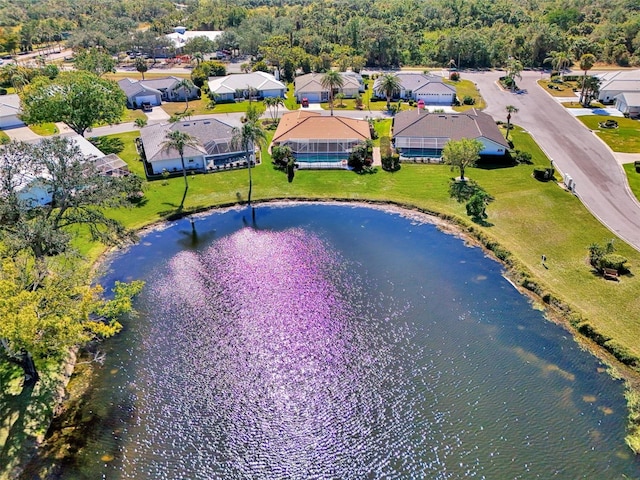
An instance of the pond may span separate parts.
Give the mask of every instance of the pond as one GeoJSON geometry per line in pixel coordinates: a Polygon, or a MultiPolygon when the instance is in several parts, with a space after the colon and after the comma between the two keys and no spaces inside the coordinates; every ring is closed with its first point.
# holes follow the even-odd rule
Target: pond
{"type": "Polygon", "coordinates": [[[419,217],[359,206],[327,204],[270,205],[257,206],[254,219],[248,210],[228,210],[195,218],[193,226],[186,218],[146,234],[138,245],[113,257],[103,283],[141,278],[148,283],[136,303],[139,315],[127,321],[122,335],[106,343],[107,359],[100,371],[90,409],[97,416],[87,444],[62,478],[149,479],[315,479],[600,478],[639,478],[640,464],[624,443],[626,413],[621,383],[611,379],[596,359],[580,349],[565,331],[550,322],[502,276],[501,265],[419,217]]]}

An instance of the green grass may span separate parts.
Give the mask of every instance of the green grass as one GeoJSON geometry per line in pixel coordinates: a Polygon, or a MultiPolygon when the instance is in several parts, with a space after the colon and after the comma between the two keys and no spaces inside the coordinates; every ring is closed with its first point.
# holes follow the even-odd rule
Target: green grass
{"type": "Polygon", "coordinates": [[[0,131],[0,145],[1,145],[10,141],[10,137],[4,131],[0,131]]]}
{"type": "Polygon", "coordinates": [[[640,153],[640,121],[622,117],[617,117],[613,118],[609,116],[594,115],[576,117],[581,121],[590,129],[594,131],[613,151],[627,153],[640,153]],[[599,126],[599,122],[604,122],[612,119],[618,122],[618,129],[604,129],[599,126]]]}
{"type": "Polygon", "coordinates": [[[577,88],[576,82],[565,82],[561,83],[551,82],[547,79],[544,79],[537,82],[546,92],[552,96],[557,97],[571,97],[575,96],[575,91],[574,93],[573,88],[577,88]],[[549,84],[558,88],[559,89],[553,89],[549,88],[549,84]]]}
{"type": "Polygon", "coordinates": [[[623,164],[623,166],[631,191],[640,202],[640,172],[636,171],[634,163],[623,164]]]}
{"type": "Polygon", "coordinates": [[[32,131],[38,135],[45,136],[50,136],[59,133],[57,126],[53,123],[44,123],[40,124],[28,125],[32,131]]]}
{"type": "Polygon", "coordinates": [[[139,118],[143,119],[147,119],[147,117],[142,110],[136,109],[125,109],[124,112],[123,116],[121,120],[121,123],[135,122],[135,120],[139,118]]]}
{"type": "Polygon", "coordinates": [[[453,108],[457,111],[464,111],[472,108],[483,109],[486,107],[486,103],[480,94],[473,81],[461,79],[458,81],[454,81],[446,79],[445,78],[444,83],[454,86],[456,89],[456,94],[461,103],[465,96],[469,96],[475,99],[474,105],[463,105],[453,108]]]}
{"type": "Polygon", "coordinates": [[[374,122],[374,128],[377,135],[377,138],[373,140],[374,146],[380,146],[380,138],[386,136],[391,138],[391,133],[392,119],[375,119],[374,122]]]}
{"type": "Polygon", "coordinates": [[[295,92],[295,86],[293,82],[292,82],[287,85],[287,90],[285,102],[285,107],[289,110],[296,110],[300,108],[300,106],[297,102],[294,92],[295,92]]]}

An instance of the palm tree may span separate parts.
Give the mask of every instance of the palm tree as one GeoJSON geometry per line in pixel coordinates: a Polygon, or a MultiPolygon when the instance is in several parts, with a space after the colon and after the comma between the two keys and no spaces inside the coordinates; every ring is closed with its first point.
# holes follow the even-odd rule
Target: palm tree
{"type": "Polygon", "coordinates": [[[173,92],[177,92],[181,90],[183,91],[186,104],[185,109],[185,113],[188,109],[188,102],[191,91],[195,86],[191,80],[187,78],[182,78],[173,88],[173,92]]]}
{"type": "Polygon", "coordinates": [[[255,146],[262,148],[266,143],[266,135],[258,119],[253,116],[247,115],[247,120],[240,128],[236,127],[233,130],[232,144],[235,148],[240,147],[245,153],[248,164],[249,180],[248,205],[251,206],[252,184],[251,165],[252,161],[251,157],[252,149],[255,154],[255,146]]]}
{"type": "Polygon", "coordinates": [[[136,57],[134,64],[136,69],[142,76],[142,80],[145,80],[144,73],[148,71],[148,67],[147,62],[144,58],[140,57],[136,57]]]}
{"type": "Polygon", "coordinates": [[[202,53],[200,52],[196,52],[191,55],[192,59],[195,60],[196,64],[196,66],[197,68],[204,59],[204,57],[202,53]]]}
{"type": "Polygon", "coordinates": [[[593,54],[584,54],[580,57],[579,66],[580,64],[580,69],[584,71],[584,75],[582,84],[582,88],[580,98],[580,103],[584,104],[585,89],[586,85],[587,73],[593,66],[597,60],[593,54]]]}
{"type": "Polygon", "coordinates": [[[507,67],[507,72],[506,77],[510,79],[510,86],[512,93],[515,88],[516,84],[515,79],[516,77],[521,80],[522,78],[521,73],[523,69],[522,63],[518,60],[513,58],[509,60],[507,67]]]}
{"type": "Polygon", "coordinates": [[[399,79],[395,74],[391,73],[384,73],[380,78],[378,89],[384,93],[386,97],[387,103],[387,110],[390,110],[390,103],[391,99],[395,93],[399,93],[401,89],[401,83],[399,79]]]}
{"type": "Polygon", "coordinates": [[[272,121],[275,123],[278,116],[279,107],[284,106],[284,102],[282,98],[278,96],[279,97],[266,97],[263,101],[265,105],[269,110],[271,115],[272,121]]]}
{"type": "Polygon", "coordinates": [[[511,127],[511,122],[510,124],[511,119],[511,115],[512,113],[516,113],[518,112],[518,108],[512,105],[507,105],[505,108],[507,112],[507,127],[506,140],[508,140],[511,127]]]}
{"type": "Polygon", "coordinates": [[[185,185],[185,190],[180,207],[182,210],[188,189],[188,185],[186,169],[184,161],[184,153],[185,147],[196,147],[200,144],[197,138],[187,133],[177,130],[173,130],[166,134],[165,140],[162,145],[162,149],[168,152],[176,149],[180,156],[185,185]]]}
{"type": "Polygon", "coordinates": [[[340,92],[338,92],[335,96],[339,101],[339,107],[344,107],[343,101],[346,97],[344,93],[340,92]]]}
{"type": "Polygon", "coordinates": [[[570,54],[564,51],[552,51],[549,57],[544,60],[544,63],[550,63],[553,69],[559,72],[562,81],[564,81],[564,69],[572,64],[572,60],[570,54]]]}
{"type": "Polygon", "coordinates": [[[333,106],[334,90],[342,88],[344,84],[344,80],[340,73],[334,70],[330,70],[324,74],[321,80],[322,87],[329,90],[329,95],[331,114],[333,117],[333,106]]]}

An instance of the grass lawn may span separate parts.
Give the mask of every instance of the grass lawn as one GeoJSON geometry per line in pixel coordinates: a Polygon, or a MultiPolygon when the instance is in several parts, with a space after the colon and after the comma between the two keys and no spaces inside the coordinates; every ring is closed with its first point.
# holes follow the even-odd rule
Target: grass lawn
{"type": "Polygon", "coordinates": [[[287,90],[285,102],[285,107],[289,110],[296,110],[300,108],[300,106],[297,102],[294,92],[295,92],[295,86],[293,82],[292,82],[287,85],[287,90]]]}
{"type": "Polygon", "coordinates": [[[32,131],[38,135],[45,136],[50,136],[59,133],[57,126],[53,123],[44,123],[40,124],[28,125],[32,131]]]}
{"type": "Polygon", "coordinates": [[[622,117],[615,117],[614,120],[618,122],[618,128],[614,129],[604,129],[599,126],[599,122],[604,122],[613,118],[609,116],[591,115],[578,117],[588,128],[592,130],[614,151],[626,153],[640,153],[640,121],[622,117]]]}
{"type": "Polygon", "coordinates": [[[10,141],[10,137],[4,131],[0,131],[0,145],[1,145],[10,141]]]}
{"type": "MultiPolygon", "coordinates": [[[[191,71],[187,70],[183,73],[176,73],[160,72],[155,70],[151,72],[145,72],[144,77],[145,80],[152,79],[162,78],[170,76],[173,76],[181,78],[191,78],[191,71]]],[[[129,78],[133,79],[142,80],[142,76],[137,70],[132,70],[128,72],[123,72],[107,73],[103,75],[103,77],[111,80],[118,81],[125,78],[129,78]]]]}
{"type": "Polygon", "coordinates": [[[571,97],[575,96],[575,91],[574,93],[573,88],[577,88],[576,82],[564,82],[560,83],[552,82],[548,79],[544,79],[537,82],[544,90],[552,96],[557,97],[571,97]]]}
{"type": "Polygon", "coordinates": [[[457,111],[464,111],[472,108],[481,109],[485,109],[486,104],[476,87],[475,83],[469,80],[460,79],[459,81],[454,81],[446,79],[443,82],[456,88],[456,94],[461,103],[465,96],[469,96],[476,100],[474,105],[463,105],[453,108],[457,111]]]}
{"type": "Polygon", "coordinates": [[[373,145],[379,147],[380,145],[380,138],[385,137],[383,136],[391,137],[391,133],[392,119],[374,119],[374,128],[377,135],[377,138],[373,140],[373,145]]]}
{"type": "Polygon", "coordinates": [[[623,168],[626,174],[629,185],[631,190],[637,199],[640,201],[640,172],[637,172],[633,163],[623,164],[623,168]]]}
{"type": "Polygon", "coordinates": [[[134,122],[138,118],[147,120],[147,116],[139,109],[130,109],[126,108],[124,111],[124,113],[120,123],[134,122]]]}

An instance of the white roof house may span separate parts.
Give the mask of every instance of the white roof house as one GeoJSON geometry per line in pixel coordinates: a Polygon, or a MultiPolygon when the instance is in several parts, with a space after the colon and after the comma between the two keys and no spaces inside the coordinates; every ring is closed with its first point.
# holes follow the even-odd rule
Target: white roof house
{"type": "MultiPolygon", "coordinates": [[[[305,98],[312,103],[328,102],[329,98],[329,89],[322,86],[322,81],[325,74],[317,73],[310,73],[296,77],[294,84],[295,86],[295,95],[298,102],[305,98]]],[[[364,91],[364,84],[361,76],[352,72],[341,72],[340,75],[344,84],[338,90],[344,94],[346,98],[355,98],[359,93],[364,91]]]]}
{"type": "Polygon", "coordinates": [[[256,96],[264,98],[271,97],[280,97],[285,98],[287,89],[286,85],[278,80],[272,75],[265,72],[257,71],[244,74],[234,74],[221,77],[209,77],[208,82],[210,91],[215,93],[220,100],[232,100],[241,96],[248,97],[248,90],[251,88],[256,96]]]}
{"type": "Polygon", "coordinates": [[[24,122],[19,117],[22,113],[19,96],[16,94],[6,95],[0,96],[0,129],[6,129],[24,126],[24,122]]]}
{"type": "Polygon", "coordinates": [[[640,116],[640,92],[627,92],[619,94],[615,98],[615,107],[621,112],[631,117],[636,117],[640,116]]]}
{"type": "Polygon", "coordinates": [[[595,75],[601,80],[599,91],[599,95],[598,100],[605,103],[609,103],[614,102],[616,97],[623,93],[640,92],[640,70],[627,70],[625,71],[615,71],[597,74],[595,75]]]}
{"type": "Polygon", "coordinates": [[[172,41],[175,48],[179,51],[190,40],[197,37],[205,37],[214,42],[224,31],[190,31],[183,27],[179,26],[174,28],[174,32],[165,36],[172,41]]]}
{"type": "MultiPolygon", "coordinates": [[[[395,74],[401,86],[401,90],[395,94],[394,98],[412,99],[417,101],[422,100],[428,105],[450,105],[454,103],[456,96],[456,91],[455,87],[444,83],[442,77],[429,74],[405,72],[400,72],[395,74]]],[[[387,98],[380,86],[382,78],[378,77],[374,83],[373,89],[376,96],[382,98],[387,98]]]]}

